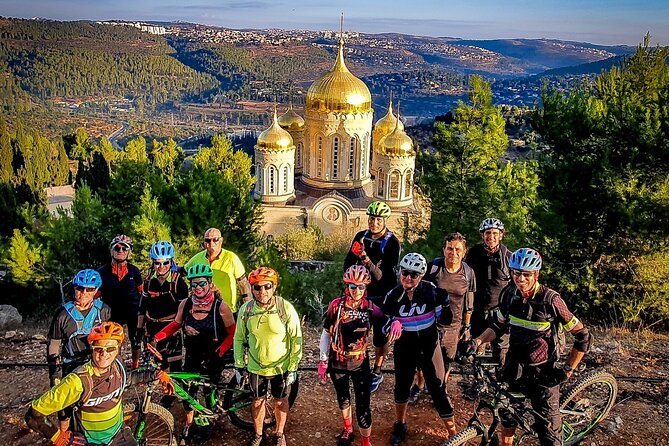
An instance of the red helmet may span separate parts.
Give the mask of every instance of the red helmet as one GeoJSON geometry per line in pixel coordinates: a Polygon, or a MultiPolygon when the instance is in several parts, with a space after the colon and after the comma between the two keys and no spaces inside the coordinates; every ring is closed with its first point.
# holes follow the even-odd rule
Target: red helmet
{"type": "Polygon", "coordinates": [[[369,272],[365,266],[361,265],[351,265],[345,272],[343,276],[343,282],[349,284],[354,284],[358,285],[362,284],[367,285],[371,283],[371,278],[369,272]]]}
{"type": "Polygon", "coordinates": [[[273,269],[268,267],[259,267],[251,272],[249,275],[248,280],[251,285],[255,284],[262,281],[267,281],[271,282],[276,286],[278,282],[279,277],[277,272],[273,269]]]}
{"type": "Polygon", "coordinates": [[[110,243],[110,249],[113,249],[117,244],[121,244],[126,246],[127,247],[132,250],[133,246],[133,243],[131,238],[126,235],[121,234],[115,236],[110,243]]]}
{"type": "Polygon", "coordinates": [[[105,322],[92,328],[88,336],[88,343],[91,344],[96,341],[105,340],[114,340],[118,341],[119,345],[123,342],[124,338],[124,334],[123,327],[117,323],[113,322],[105,322]]]}

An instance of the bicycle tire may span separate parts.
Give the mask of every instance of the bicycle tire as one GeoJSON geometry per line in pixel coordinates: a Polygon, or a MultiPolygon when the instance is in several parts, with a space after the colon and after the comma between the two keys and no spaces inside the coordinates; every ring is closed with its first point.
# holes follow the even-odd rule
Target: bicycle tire
{"type": "Polygon", "coordinates": [[[472,426],[469,426],[452,437],[442,444],[442,446],[468,446],[481,445],[482,437],[480,430],[472,426]]]}
{"type": "MultiPolygon", "coordinates": [[[[253,432],[254,430],[253,418],[251,412],[252,395],[247,384],[244,392],[224,391],[224,399],[223,401],[224,409],[228,411],[228,416],[232,424],[241,429],[253,432]]],[[[269,394],[265,402],[265,417],[263,425],[263,429],[267,429],[273,427],[276,422],[274,414],[274,406],[272,397],[269,394]]],[[[297,379],[291,386],[291,390],[288,397],[289,407],[292,407],[297,397],[299,389],[299,374],[297,379]]],[[[237,381],[234,375],[226,387],[237,388],[237,381]]]]}
{"type": "MultiPolygon", "coordinates": [[[[136,438],[138,446],[177,446],[177,440],[175,434],[175,424],[173,415],[165,408],[149,401],[144,421],[145,423],[142,433],[141,438],[136,438]]],[[[139,413],[139,405],[135,402],[123,403],[124,419],[125,424],[130,427],[135,437],[137,436],[137,425],[139,413]]]]}
{"type": "Polygon", "coordinates": [[[563,442],[565,446],[569,446],[577,444],[595,428],[608,414],[614,405],[617,395],[617,383],[612,374],[599,370],[587,374],[581,377],[561,395],[560,409],[562,416],[563,442]]]}

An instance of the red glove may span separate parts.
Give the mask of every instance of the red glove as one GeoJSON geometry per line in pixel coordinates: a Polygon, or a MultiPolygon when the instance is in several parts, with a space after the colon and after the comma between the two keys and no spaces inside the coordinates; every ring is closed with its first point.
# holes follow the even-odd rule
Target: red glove
{"type": "Polygon", "coordinates": [[[171,381],[170,377],[165,371],[161,370],[158,374],[158,381],[160,384],[164,393],[167,395],[173,395],[175,391],[174,385],[171,381]]]}
{"type": "Polygon", "coordinates": [[[361,243],[357,241],[354,241],[352,245],[351,250],[356,256],[360,256],[360,255],[364,250],[364,245],[361,243]]]}
{"type": "Polygon", "coordinates": [[[52,440],[53,445],[58,446],[86,446],[87,443],[84,435],[78,432],[73,432],[69,430],[63,431],[59,430],[56,435],[52,440]]]}
{"type": "Polygon", "coordinates": [[[173,335],[177,331],[181,328],[181,324],[175,321],[173,321],[164,328],[154,336],[155,342],[159,342],[173,335]]]}

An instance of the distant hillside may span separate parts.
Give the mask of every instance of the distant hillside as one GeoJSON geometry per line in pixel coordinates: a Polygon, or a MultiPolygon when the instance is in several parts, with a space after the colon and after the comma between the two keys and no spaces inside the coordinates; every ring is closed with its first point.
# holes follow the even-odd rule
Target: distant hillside
{"type": "Polygon", "coordinates": [[[539,67],[549,69],[574,66],[632,53],[635,48],[630,46],[604,46],[587,43],[546,39],[509,39],[487,40],[452,40],[444,38],[450,45],[473,46],[486,49],[507,57],[521,60],[536,67],[532,69],[536,73],[542,71],[539,67]]]}
{"type": "Polygon", "coordinates": [[[536,75],[536,77],[553,76],[583,75],[590,74],[598,74],[602,71],[610,70],[614,66],[619,66],[626,56],[615,56],[610,58],[599,61],[567,67],[557,68],[545,71],[536,75]]]}

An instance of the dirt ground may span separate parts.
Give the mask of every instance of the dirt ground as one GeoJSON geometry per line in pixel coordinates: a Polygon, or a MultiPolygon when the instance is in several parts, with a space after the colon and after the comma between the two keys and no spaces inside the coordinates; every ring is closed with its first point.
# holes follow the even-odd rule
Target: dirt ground
{"type": "MultiPolygon", "coordinates": [[[[607,420],[583,442],[588,446],[611,445],[669,445],[669,336],[595,330],[596,343],[586,360],[589,368],[603,368],[618,377],[619,390],[617,403],[607,420]],[[652,382],[635,378],[654,378],[652,382]]],[[[0,332],[0,416],[3,427],[0,431],[0,445],[35,445],[48,443],[24,427],[23,416],[29,402],[47,389],[48,377],[46,367],[9,367],[2,365],[9,363],[34,363],[44,361],[45,341],[32,338],[37,330],[25,329],[8,338],[0,332]]],[[[299,398],[290,413],[286,433],[288,445],[334,445],[341,423],[332,384],[319,384],[315,371],[302,371],[299,398]]],[[[405,444],[413,446],[439,445],[446,439],[445,432],[427,397],[423,397],[418,403],[410,407],[408,417],[409,431],[405,444]]],[[[386,445],[394,419],[394,407],[392,398],[393,374],[386,374],[380,389],[372,398],[374,422],[372,440],[375,445],[386,445]]],[[[217,425],[213,436],[205,445],[210,446],[226,445],[235,446],[248,444],[249,434],[238,430],[227,420],[217,425]]],[[[456,409],[456,421],[460,430],[464,426],[474,407],[474,403],[463,398],[461,386],[463,375],[454,375],[449,382],[449,393],[456,409]]],[[[308,327],[305,331],[305,355],[302,365],[314,367],[317,363],[318,331],[308,327]]],[[[361,443],[356,433],[356,445],[361,443]]]]}

